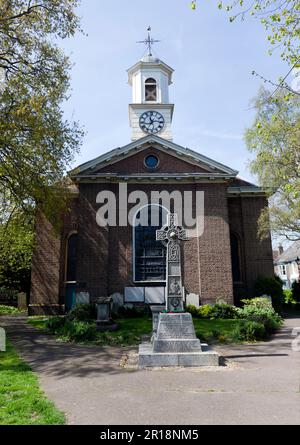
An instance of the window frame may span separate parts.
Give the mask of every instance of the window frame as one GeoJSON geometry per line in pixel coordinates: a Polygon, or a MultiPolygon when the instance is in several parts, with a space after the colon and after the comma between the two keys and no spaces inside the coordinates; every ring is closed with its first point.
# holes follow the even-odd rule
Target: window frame
{"type": "Polygon", "coordinates": [[[145,79],[144,84],[144,102],[147,103],[157,103],[158,101],[158,84],[157,79],[156,79],[152,77],[149,77],[145,79]],[[147,86],[155,86],[155,100],[149,100],[148,101],[146,92],[147,86]],[[146,82],[151,80],[152,81],[154,82],[149,83],[151,82],[146,82]]]}
{"type": "MultiPolygon", "coordinates": [[[[141,208],[137,210],[133,218],[132,235],[132,273],[133,283],[139,285],[155,285],[159,284],[164,285],[166,284],[166,277],[165,279],[155,280],[138,280],[136,275],[136,230],[135,221],[138,214],[140,212],[145,208],[151,207],[153,206],[157,206],[161,208],[163,213],[165,212],[165,214],[162,219],[163,221],[163,225],[166,223],[167,219],[167,215],[170,211],[165,207],[159,204],[148,204],[141,207],[141,208]]],[[[159,229],[158,227],[157,230],[159,229]]]]}

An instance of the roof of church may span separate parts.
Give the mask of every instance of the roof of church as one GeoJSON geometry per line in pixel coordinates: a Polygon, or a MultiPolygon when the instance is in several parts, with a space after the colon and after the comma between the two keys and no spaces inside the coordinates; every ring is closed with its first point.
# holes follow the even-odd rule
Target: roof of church
{"type": "Polygon", "coordinates": [[[123,147],[119,147],[108,152],[98,157],[79,166],[70,172],[70,176],[77,176],[89,171],[93,170],[103,164],[107,165],[110,161],[114,162],[123,157],[132,153],[135,153],[137,149],[142,149],[151,144],[158,144],[163,149],[169,150],[170,154],[179,156],[182,158],[191,162],[203,164],[223,175],[233,178],[235,178],[238,173],[237,171],[197,152],[164,139],[156,135],[148,135],[123,147]]]}
{"type": "Polygon", "coordinates": [[[237,178],[238,171],[199,153],[189,148],[181,146],[156,135],[148,135],[125,146],[116,148],[96,158],[81,165],[69,172],[70,177],[75,180],[81,180],[98,179],[102,181],[107,179],[138,180],[144,180],[159,181],[168,179],[177,180],[225,180],[229,181],[229,186],[227,190],[229,196],[249,196],[256,195],[265,196],[265,191],[259,187],[238,177],[237,178]],[[116,163],[149,147],[154,147],[163,151],[180,159],[205,169],[202,173],[195,169],[195,172],[164,172],[158,173],[152,172],[140,173],[121,173],[101,171],[101,168],[116,163]]]}

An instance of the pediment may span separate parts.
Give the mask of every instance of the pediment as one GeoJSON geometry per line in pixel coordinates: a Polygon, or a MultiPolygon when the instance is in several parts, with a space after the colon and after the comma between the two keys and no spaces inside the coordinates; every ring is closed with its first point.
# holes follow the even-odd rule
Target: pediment
{"type": "Polygon", "coordinates": [[[111,175],[141,175],[145,176],[162,175],[190,175],[194,174],[203,176],[222,175],[234,178],[238,172],[230,168],[196,152],[156,136],[146,136],[146,137],[120,148],[115,149],[97,158],[78,167],[69,173],[72,178],[80,177],[111,175]],[[150,171],[145,167],[144,159],[149,154],[155,154],[159,159],[159,164],[155,171],[150,171]]]}

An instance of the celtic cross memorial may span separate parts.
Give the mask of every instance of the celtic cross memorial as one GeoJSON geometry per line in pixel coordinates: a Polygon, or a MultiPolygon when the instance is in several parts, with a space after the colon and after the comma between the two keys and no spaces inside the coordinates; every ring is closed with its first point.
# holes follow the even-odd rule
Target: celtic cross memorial
{"type": "Polygon", "coordinates": [[[181,262],[180,245],[181,241],[188,241],[187,232],[183,227],[178,226],[178,218],[177,214],[169,213],[167,219],[167,224],[160,229],[156,231],[156,241],[164,241],[167,243],[166,288],[166,310],[170,312],[174,311],[179,312],[184,310],[183,305],[183,294],[182,281],[181,262]]]}

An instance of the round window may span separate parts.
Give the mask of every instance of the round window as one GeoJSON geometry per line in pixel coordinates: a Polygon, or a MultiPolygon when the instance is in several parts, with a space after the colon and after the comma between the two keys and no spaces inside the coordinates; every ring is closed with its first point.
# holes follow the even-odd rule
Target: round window
{"type": "Polygon", "coordinates": [[[148,155],[145,159],[145,166],[150,169],[154,169],[158,166],[159,162],[159,160],[157,156],[153,155],[148,155]]]}

